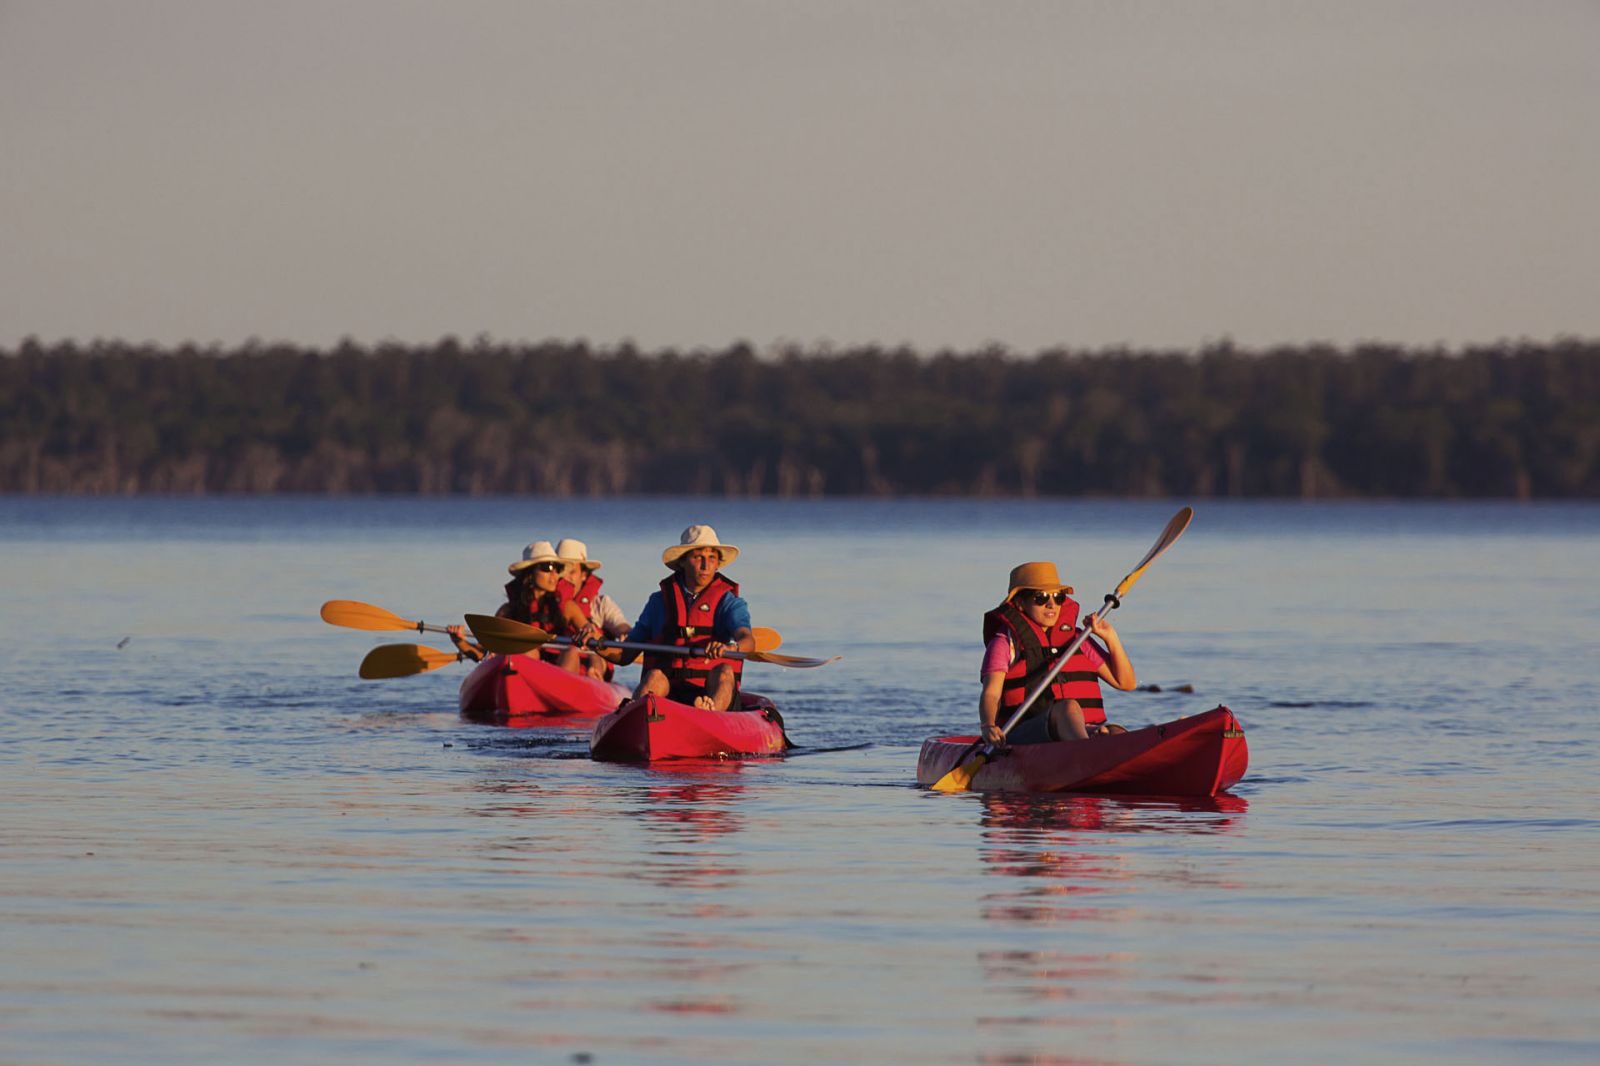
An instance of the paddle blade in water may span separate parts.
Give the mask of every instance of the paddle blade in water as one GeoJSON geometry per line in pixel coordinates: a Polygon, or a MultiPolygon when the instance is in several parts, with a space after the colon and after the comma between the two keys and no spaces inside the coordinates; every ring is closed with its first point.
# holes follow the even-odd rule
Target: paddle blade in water
{"type": "Polygon", "coordinates": [[[987,754],[980,752],[955,767],[930,786],[931,790],[941,792],[955,792],[968,790],[976,774],[987,761],[987,754]]]}
{"type": "Polygon", "coordinates": [[[446,652],[420,645],[410,644],[390,644],[376,647],[362,660],[358,673],[363,679],[382,679],[413,675],[429,671],[457,661],[461,658],[456,653],[446,652]]]}
{"type": "Polygon", "coordinates": [[[421,623],[406,620],[383,608],[357,601],[341,600],[330,600],[323,604],[320,613],[323,620],[329,624],[365,630],[415,630],[421,628],[421,623]]]}

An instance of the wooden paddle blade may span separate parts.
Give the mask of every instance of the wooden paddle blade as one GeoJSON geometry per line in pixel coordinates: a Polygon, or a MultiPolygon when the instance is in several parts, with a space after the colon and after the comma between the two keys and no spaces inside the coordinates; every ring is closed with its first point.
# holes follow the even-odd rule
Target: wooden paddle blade
{"type": "Polygon", "coordinates": [[[1193,517],[1193,509],[1187,506],[1180,509],[1169,522],[1156,542],[1134,570],[1128,574],[1116,588],[1114,596],[1119,599],[1131,589],[1154,560],[1172,545],[1185,530],[1193,517]]]}
{"type": "Polygon", "coordinates": [[[793,668],[813,668],[820,667],[839,660],[842,656],[835,656],[827,658],[815,658],[785,655],[759,651],[743,653],[742,657],[746,660],[793,668]]]}
{"type": "Polygon", "coordinates": [[[948,793],[968,790],[975,775],[989,759],[988,752],[981,752],[960,763],[929,787],[934,791],[948,793]]]}
{"type": "Polygon", "coordinates": [[[322,619],[330,624],[351,628],[367,630],[418,630],[422,627],[421,623],[404,619],[380,607],[356,601],[342,600],[330,600],[323,604],[320,613],[322,619]]]}
{"type": "Polygon", "coordinates": [[[365,679],[382,679],[413,675],[433,670],[459,660],[460,655],[414,644],[387,644],[378,647],[369,652],[360,665],[358,675],[365,679]]]}
{"type": "Polygon", "coordinates": [[[551,634],[532,626],[501,617],[467,614],[464,618],[472,632],[488,651],[503,654],[514,654],[528,652],[554,640],[551,634]]]}
{"type": "Polygon", "coordinates": [[[752,632],[756,651],[767,652],[774,651],[782,644],[782,636],[775,630],[763,627],[753,627],[752,632]]]}

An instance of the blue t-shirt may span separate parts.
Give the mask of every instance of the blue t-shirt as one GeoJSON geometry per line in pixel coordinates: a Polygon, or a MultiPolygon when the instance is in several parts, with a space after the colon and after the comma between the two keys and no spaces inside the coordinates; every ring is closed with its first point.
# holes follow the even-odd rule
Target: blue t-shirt
{"type": "MultiPolygon", "coordinates": [[[[713,614],[712,632],[714,639],[726,642],[731,641],[738,629],[751,627],[750,613],[746,600],[729,592],[721,598],[713,614]]],[[[651,594],[627,638],[627,642],[642,643],[672,643],[662,632],[665,620],[665,611],[662,601],[662,592],[658,590],[651,594]]],[[[694,595],[684,586],[686,599],[692,602],[694,595]]]]}

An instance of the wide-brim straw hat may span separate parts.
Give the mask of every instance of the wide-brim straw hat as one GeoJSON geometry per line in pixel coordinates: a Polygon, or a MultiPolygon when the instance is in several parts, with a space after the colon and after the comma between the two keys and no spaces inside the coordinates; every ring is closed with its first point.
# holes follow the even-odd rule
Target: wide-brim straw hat
{"type": "Polygon", "coordinates": [[[670,546],[663,551],[662,558],[664,564],[672,568],[678,559],[689,552],[702,548],[712,548],[718,550],[722,565],[728,565],[735,560],[741,551],[735,546],[721,543],[714,529],[708,525],[690,525],[682,532],[679,544],[670,546]]]}
{"type": "Polygon", "coordinates": [[[521,559],[508,565],[508,572],[515,574],[539,563],[546,562],[563,562],[549,541],[542,540],[531,543],[523,550],[521,559]]]}
{"type": "Polygon", "coordinates": [[[1074,589],[1060,579],[1055,563],[1040,561],[1021,564],[1011,570],[1008,581],[1009,590],[1006,596],[1008,600],[1019,590],[1028,589],[1050,592],[1062,591],[1073,593],[1074,589]]]}
{"type": "Polygon", "coordinates": [[[564,562],[579,562],[586,571],[594,571],[600,569],[603,564],[596,560],[590,560],[587,553],[587,547],[584,542],[571,538],[564,538],[556,545],[555,552],[559,559],[564,562]]]}

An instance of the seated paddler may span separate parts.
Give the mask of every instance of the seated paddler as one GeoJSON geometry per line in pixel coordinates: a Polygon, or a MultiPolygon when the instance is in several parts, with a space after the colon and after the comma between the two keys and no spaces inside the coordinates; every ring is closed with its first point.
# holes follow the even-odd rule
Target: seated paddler
{"type": "MultiPolygon", "coordinates": [[[[604,565],[599,561],[588,558],[587,544],[574,538],[564,538],[555,547],[556,554],[564,565],[562,580],[557,586],[558,595],[563,599],[575,603],[585,619],[585,625],[575,638],[581,645],[590,639],[623,640],[630,630],[626,616],[612,598],[602,590],[602,581],[596,572],[604,565]]],[[[585,651],[580,656],[581,668],[594,677],[609,680],[612,675],[612,665],[599,654],[585,651]]]]}
{"type": "MultiPolygon", "coordinates": [[[[504,584],[506,601],[495,612],[497,616],[537,627],[553,635],[578,641],[588,632],[589,620],[577,603],[570,584],[563,581],[567,566],[550,542],[541,540],[531,543],[524,549],[521,558],[507,566],[512,579],[504,584]]],[[[572,672],[583,672],[582,654],[577,645],[551,645],[539,648],[540,657],[572,672]]],[[[449,635],[460,651],[472,658],[482,658],[482,648],[467,639],[461,626],[448,627],[449,635]]]]}
{"type": "MultiPolygon", "coordinates": [[[[1005,601],[983,616],[984,653],[979,713],[983,738],[990,743],[1001,743],[1003,726],[1078,634],[1079,604],[1071,598],[1072,587],[1061,581],[1053,562],[1029,562],[1011,570],[1005,601]]],[[[1010,744],[1028,744],[1059,740],[1086,739],[1095,733],[1124,731],[1106,722],[1100,682],[1123,691],[1134,689],[1137,677],[1117,632],[1106,618],[1092,617],[1090,638],[1084,640],[1022,717],[1003,738],[1010,744]]]]}
{"type": "MultiPolygon", "coordinates": [[[[739,555],[738,547],[722,543],[710,525],[692,525],[683,531],[679,542],[664,549],[661,561],[673,571],[649,598],[629,634],[629,642],[682,646],[683,655],[645,652],[642,676],[634,697],[653,695],[707,709],[726,710],[735,705],[744,660],[726,657],[728,652],[750,652],[756,650],[748,605],[739,595],[739,586],[721,571],[739,555]]],[[[641,653],[623,648],[618,662],[629,663],[641,653]]]]}

